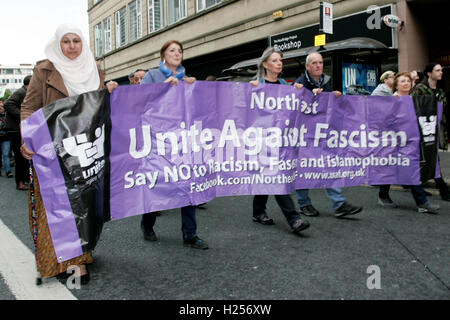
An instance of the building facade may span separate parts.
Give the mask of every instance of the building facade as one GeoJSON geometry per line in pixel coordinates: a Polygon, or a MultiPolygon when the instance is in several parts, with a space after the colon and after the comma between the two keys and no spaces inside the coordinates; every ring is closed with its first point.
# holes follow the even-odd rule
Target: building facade
{"type": "Polygon", "coordinates": [[[367,79],[376,82],[380,74],[386,70],[400,71],[421,70],[429,60],[437,60],[444,65],[446,74],[450,67],[450,44],[439,36],[450,30],[445,21],[445,10],[439,10],[447,1],[436,0],[328,0],[333,6],[333,34],[327,36],[327,45],[320,47],[314,47],[314,36],[319,34],[319,0],[108,0],[88,0],[90,40],[91,47],[108,80],[113,79],[126,84],[127,74],[139,68],[146,69],[156,67],[160,60],[159,51],[162,44],[175,38],[184,44],[184,65],[188,73],[201,80],[212,74],[219,78],[246,81],[254,76],[257,59],[268,45],[279,45],[284,53],[284,77],[291,80],[303,73],[305,56],[311,51],[321,51],[324,57],[325,71],[333,77],[334,87],[345,92],[348,87],[354,85],[348,92],[361,89],[355,81],[357,73],[367,74],[367,79]],[[390,26],[382,18],[393,15],[402,21],[402,25],[390,26]]]}
{"type": "Polygon", "coordinates": [[[13,92],[23,86],[23,79],[28,75],[32,75],[34,66],[31,64],[21,64],[18,66],[6,66],[0,65],[0,97],[2,97],[6,89],[10,89],[13,92]]]}

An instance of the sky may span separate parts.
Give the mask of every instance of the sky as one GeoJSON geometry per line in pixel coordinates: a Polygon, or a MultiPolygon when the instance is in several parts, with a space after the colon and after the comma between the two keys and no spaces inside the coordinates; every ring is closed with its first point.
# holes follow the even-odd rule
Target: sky
{"type": "Polygon", "coordinates": [[[87,5],[88,0],[0,0],[0,30],[2,30],[0,40],[0,64],[4,66],[13,66],[23,63],[34,64],[40,60],[45,59],[44,50],[45,46],[54,34],[57,27],[63,23],[71,23],[76,25],[81,29],[86,40],[89,42],[87,5]]]}

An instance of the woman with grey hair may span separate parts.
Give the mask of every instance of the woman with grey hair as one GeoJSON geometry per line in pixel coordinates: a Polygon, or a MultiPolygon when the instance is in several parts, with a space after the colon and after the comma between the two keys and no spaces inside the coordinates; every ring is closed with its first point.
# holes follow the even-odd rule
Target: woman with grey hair
{"type": "MultiPolygon", "coordinates": [[[[250,82],[255,88],[261,83],[278,84],[289,85],[284,79],[278,77],[283,69],[282,53],[274,48],[267,48],[260,59],[258,65],[257,79],[250,82]]],[[[300,215],[297,211],[293,202],[289,195],[275,195],[275,198],[293,232],[297,233],[309,227],[309,222],[301,219],[300,215]]],[[[268,195],[255,195],[253,201],[253,221],[266,225],[272,225],[274,224],[273,220],[269,218],[266,212],[266,206],[268,199],[268,195]]],[[[300,90],[304,85],[298,84],[295,87],[300,90]]]]}

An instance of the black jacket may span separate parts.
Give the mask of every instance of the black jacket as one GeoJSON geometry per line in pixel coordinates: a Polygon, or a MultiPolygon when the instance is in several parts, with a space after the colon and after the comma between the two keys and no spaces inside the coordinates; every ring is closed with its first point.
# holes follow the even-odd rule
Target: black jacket
{"type": "Polygon", "coordinates": [[[311,77],[306,70],[304,74],[295,80],[294,83],[299,83],[304,85],[304,87],[311,91],[316,88],[323,88],[324,93],[325,92],[331,92],[332,90],[330,81],[331,79],[330,77],[324,74],[321,78],[320,84],[311,78],[311,77]]]}
{"type": "Polygon", "coordinates": [[[8,99],[4,104],[4,107],[6,111],[6,130],[10,132],[20,132],[20,111],[22,102],[26,95],[26,88],[27,87],[23,86],[14,92],[8,99]]]}

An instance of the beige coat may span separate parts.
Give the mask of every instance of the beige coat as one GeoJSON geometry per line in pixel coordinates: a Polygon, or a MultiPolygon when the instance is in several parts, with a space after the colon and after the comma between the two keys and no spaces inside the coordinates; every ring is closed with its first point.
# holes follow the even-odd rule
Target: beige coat
{"type": "MultiPolygon", "coordinates": [[[[65,86],[62,78],[60,74],[49,60],[42,60],[36,64],[30,84],[28,88],[26,96],[21,106],[21,120],[28,118],[32,113],[45,106],[57,100],[68,97],[68,92],[65,86]]],[[[103,81],[104,83],[104,74],[99,69],[100,81],[100,85],[99,89],[104,88],[103,81]]]]}

